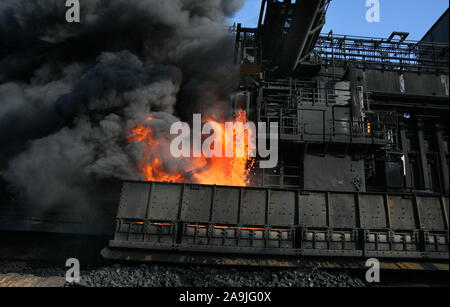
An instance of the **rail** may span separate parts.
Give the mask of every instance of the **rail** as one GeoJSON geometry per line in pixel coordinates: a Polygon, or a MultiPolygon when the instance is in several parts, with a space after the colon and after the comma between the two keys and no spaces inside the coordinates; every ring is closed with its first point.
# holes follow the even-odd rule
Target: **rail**
{"type": "Polygon", "coordinates": [[[295,137],[300,140],[309,141],[359,143],[375,143],[384,145],[388,144],[395,145],[395,136],[398,130],[397,116],[395,112],[381,111],[374,112],[369,110],[370,104],[365,96],[363,102],[367,110],[362,111],[361,116],[354,120],[351,114],[352,98],[351,91],[347,89],[331,88],[319,88],[316,84],[305,82],[296,82],[292,80],[266,82],[259,103],[258,120],[268,122],[278,122],[281,136],[295,137]]]}
{"type": "Polygon", "coordinates": [[[351,63],[371,68],[415,71],[426,70],[435,70],[448,71],[449,61],[449,44],[444,44],[423,42],[409,41],[401,39],[394,40],[392,37],[387,39],[339,35],[335,35],[331,33],[327,35],[322,34],[319,38],[310,59],[314,63],[323,65],[338,66],[346,65],[351,63]]]}

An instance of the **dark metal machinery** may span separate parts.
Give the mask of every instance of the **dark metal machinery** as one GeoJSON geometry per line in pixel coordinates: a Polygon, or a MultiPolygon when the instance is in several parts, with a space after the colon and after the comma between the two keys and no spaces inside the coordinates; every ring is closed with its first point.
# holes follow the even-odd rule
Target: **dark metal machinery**
{"type": "MultiPolygon", "coordinates": [[[[407,40],[409,33],[395,32],[387,39],[336,35],[332,32],[320,35],[310,29],[308,37],[290,34],[298,30],[294,12],[298,9],[305,14],[304,1],[266,1],[261,12],[258,29],[236,27],[236,62],[241,64],[241,77],[242,89],[249,95],[253,119],[257,121],[278,122],[280,127],[280,163],[276,169],[263,171],[255,180],[255,185],[278,188],[297,188],[309,190],[348,191],[389,191],[407,193],[421,192],[448,195],[448,96],[449,88],[448,65],[448,43],[424,41],[416,42],[407,40]],[[280,59],[293,63],[292,69],[280,70],[281,64],[280,59]],[[293,62],[289,60],[289,54],[303,54],[293,62]],[[305,40],[313,39],[312,48],[304,48],[305,40]],[[259,55],[252,58],[249,54],[259,55]]],[[[328,2],[317,1],[318,11],[309,9],[309,20],[316,25],[315,29],[320,29],[328,2]]]]}
{"type": "MultiPolygon", "coordinates": [[[[233,32],[236,37],[235,62],[240,65],[240,80],[239,107],[245,107],[252,121],[278,122],[279,126],[279,163],[275,169],[255,171],[252,187],[231,187],[147,182],[117,182],[105,184],[105,199],[80,209],[58,208],[46,213],[26,211],[20,203],[1,202],[0,231],[28,231],[96,235],[102,238],[115,236],[101,254],[108,259],[289,266],[297,266],[313,259],[327,259],[313,265],[330,265],[330,259],[344,260],[344,267],[365,267],[365,259],[372,257],[381,259],[387,268],[417,269],[417,265],[398,264],[400,260],[418,263],[425,269],[448,270],[449,215],[449,151],[448,116],[449,104],[448,43],[428,41],[416,42],[407,40],[408,33],[395,32],[387,39],[320,34],[329,0],[263,0],[257,28],[235,27],[233,32]]],[[[8,253],[10,249],[0,244],[0,253],[8,253]]]]}
{"type": "Polygon", "coordinates": [[[235,62],[241,65],[241,94],[253,120],[261,122],[277,122],[279,126],[279,164],[275,169],[261,170],[255,174],[253,185],[261,188],[242,188],[180,184],[148,183],[124,183],[114,239],[103,253],[106,258],[150,260],[157,252],[174,253],[202,253],[214,257],[221,255],[283,256],[289,259],[302,259],[313,257],[360,259],[375,257],[381,259],[407,259],[430,264],[437,261],[448,271],[448,108],[449,83],[448,72],[448,43],[407,41],[408,33],[395,32],[387,39],[336,35],[332,32],[320,35],[329,1],[285,1],[267,0],[262,2],[258,27],[254,29],[238,26],[233,30],[236,37],[235,62]]]}
{"type": "Polygon", "coordinates": [[[123,186],[117,220],[115,236],[104,254],[114,259],[113,249],[160,250],[170,252],[183,252],[302,257],[306,256],[431,259],[448,259],[448,198],[425,195],[393,194],[381,193],[309,192],[296,190],[213,186],[186,184],[126,182],[123,186]]]}

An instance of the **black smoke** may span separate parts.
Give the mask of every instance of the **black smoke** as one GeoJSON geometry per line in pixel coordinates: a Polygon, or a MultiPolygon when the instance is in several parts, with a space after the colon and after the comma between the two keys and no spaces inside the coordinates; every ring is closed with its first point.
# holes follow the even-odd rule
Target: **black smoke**
{"type": "Polygon", "coordinates": [[[229,96],[237,84],[237,70],[232,63],[233,43],[224,23],[225,19],[243,6],[243,0],[81,0],[81,23],[66,23],[65,0],[0,0],[0,175],[9,188],[22,197],[48,207],[64,203],[78,204],[89,201],[89,191],[99,180],[112,178],[125,179],[143,179],[136,166],[143,149],[124,140],[132,129],[151,115],[158,119],[150,124],[164,138],[171,123],[179,119],[188,120],[193,112],[207,112],[218,104],[226,107],[229,96]]]}

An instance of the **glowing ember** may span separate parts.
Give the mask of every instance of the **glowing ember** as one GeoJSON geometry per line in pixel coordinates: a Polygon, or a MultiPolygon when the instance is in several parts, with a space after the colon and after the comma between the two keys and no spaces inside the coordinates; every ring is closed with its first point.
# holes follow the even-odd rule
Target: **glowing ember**
{"type": "Polygon", "coordinates": [[[146,142],[147,144],[151,144],[153,140],[153,133],[151,129],[142,126],[136,127],[138,128],[133,129],[132,134],[127,137],[128,142],[136,141],[141,142],[146,142]]]}
{"type": "MultiPolygon", "coordinates": [[[[137,167],[146,181],[173,182],[179,183],[188,182],[203,184],[207,184],[231,186],[247,186],[249,183],[249,174],[254,165],[254,160],[249,157],[249,151],[254,150],[253,143],[248,141],[256,136],[248,134],[252,133],[246,130],[244,141],[236,137],[237,132],[233,131],[234,138],[227,139],[224,133],[215,136],[214,142],[214,146],[221,145],[222,150],[225,154],[226,142],[233,148],[233,158],[228,158],[222,153],[222,157],[215,157],[207,158],[202,154],[202,158],[180,158],[176,159],[170,156],[169,160],[176,160],[181,163],[165,163],[164,154],[168,152],[168,143],[159,141],[155,139],[152,129],[144,125],[140,125],[133,129],[130,135],[126,138],[128,142],[137,142],[145,146],[145,150],[137,167]]],[[[239,111],[236,116],[235,123],[239,122],[243,124],[247,123],[247,116],[245,111],[239,111]]],[[[209,122],[215,125],[220,125],[220,130],[225,132],[225,123],[218,123],[207,118],[204,122],[209,122]]],[[[148,117],[147,121],[155,120],[153,117],[148,117]]]]}

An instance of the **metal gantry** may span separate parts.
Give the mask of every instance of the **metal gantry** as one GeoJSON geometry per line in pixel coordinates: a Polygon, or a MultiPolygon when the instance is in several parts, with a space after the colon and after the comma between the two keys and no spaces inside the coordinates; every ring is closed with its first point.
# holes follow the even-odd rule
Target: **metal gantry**
{"type": "Polygon", "coordinates": [[[352,36],[336,35],[331,32],[327,35],[321,35],[317,41],[316,47],[308,60],[313,63],[332,66],[345,66],[349,64],[353,64],[359,67],[364,68],[391,70],[420,71],[429,70],[448,71],[449,59],[449,48],[448,44],[443,44],[424,42],[409,41],[405,40],[405,33],[395,32],[388,39],[352,36]]]}

